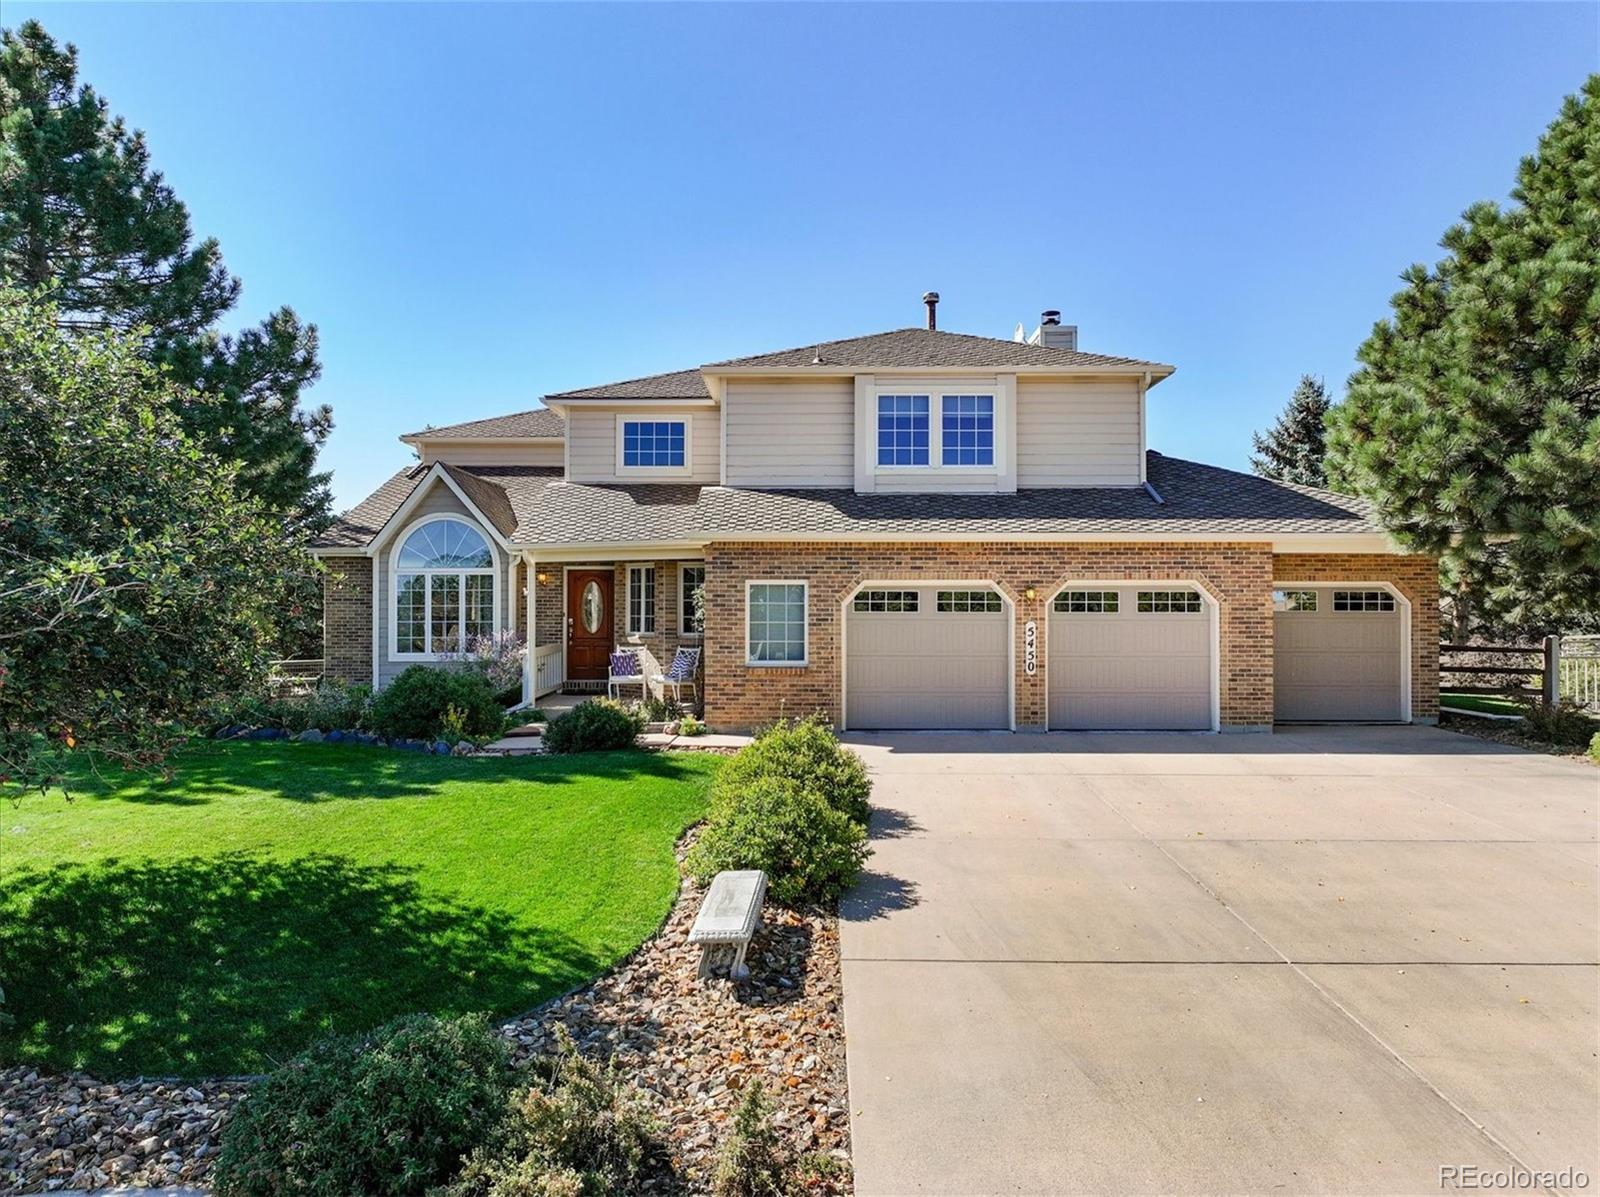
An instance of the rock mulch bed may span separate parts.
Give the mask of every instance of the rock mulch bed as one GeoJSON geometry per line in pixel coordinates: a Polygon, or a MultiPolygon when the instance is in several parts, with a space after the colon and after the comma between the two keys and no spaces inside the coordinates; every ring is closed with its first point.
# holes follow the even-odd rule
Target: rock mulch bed
{"type": "Polygon", "coordinates": [[[1583,748],[1565,745],[1559,745],[1529,737],[1523,732],[1520,724],[1508,721],[1481,719],[1446,711],[1442,714],[1440,726],[1445,730],[1473,736],[1512,747],[1592,764],[1598,763],[1583,748]]]}
{"type": "Polygon", "coordinates": [[[642,1092],[664,1126],[677,1178],[657,1177],[653,1186],[664,1191],[684,1185],[692,1192],[707,1191],[718,1147],[747,1085],[759,1080],[776,1106],[775,1122],[795,1152],[821,1152],[840,1162],[841,1176],[822,1192],[849,1193],[849,1126],[837,919],[827,912],[792,912],[768,905],[747,957],[751,980],[735,984],[722,979],[697,980],[699,949],[684,942],[704,891],[686,883],[663,931],[613,973],[502,1028],[520,1059],[548,1049],[557,1024],[564,1025],[586,1054],[613,1057],[642,1092]]]}
{"type": "MultiPolygon", "coordinates": [[[[613,1055],[664,1124],[673,1169],[652,1179],[653,1191],[707,1191],[718,1146],[746,1086],[759,1079],[776,1106],[775,1121],[795,1152],[823,1152],[841,1163],[841,1176],[814,1193],[848,1193],[849,1127],[837,920],[824,911],[791,912],[769,904],[747,957],[750,981],[697,980],[699,950],[684,943],[703,892],[686,882],[661,933],[612,973],[501,1027],[519,1061],[549,1047],[557,1023],[564,1024],[586,1054],[613,1055]]],[[[105,1083],[83,1074],[47,1076],[29,1068],[0,1070],[0,1194],[124,1185],[155,1186],[203,1183],[218,1149],[219,1131],[247,1084],[242,1080],[105,1083]]]]}
{"type": "Polygon", "coordinates": [[[192,1084],[155,1081],[106,1083],[79,1072],[65,1076],[41,1075],[37,1070],[14,1068],[0,1072],[0,1193],[45,1192],[63,1189],[93,1189],[111,1185],[168,1186],[199,1182],[209,1171],[220,1140],[220,1129],[245,1087],[241,1081],[209,1081],[192,1084]]]}

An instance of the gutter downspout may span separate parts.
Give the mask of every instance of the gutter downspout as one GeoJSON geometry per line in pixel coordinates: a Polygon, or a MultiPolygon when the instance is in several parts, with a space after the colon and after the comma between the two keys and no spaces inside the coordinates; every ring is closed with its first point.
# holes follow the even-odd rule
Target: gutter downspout
{"type": "Polygon", "coordinates": [[[1157,505],[1165,505],[1165,500],[1156,489],[1150,481],[1146,480],[1142,484],[1143,488],[1157,505]]]}

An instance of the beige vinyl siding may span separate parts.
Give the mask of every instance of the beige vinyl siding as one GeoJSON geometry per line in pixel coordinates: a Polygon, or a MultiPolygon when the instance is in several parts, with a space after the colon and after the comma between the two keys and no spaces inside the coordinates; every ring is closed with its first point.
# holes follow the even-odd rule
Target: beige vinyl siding
{"type": "Polygon", "coordinates": [[[1139,386],[1133,381],[1031,381],[1023,378],[1017,385],[1017,441],[1018,487],[1139,485],[1141,442],[1139,386]]]}
{"type": "Polygon", "coordinates": [[[720,481],[720,413],[714,408],[619,408],[571,408],[567,414],[568,480],[576,482],[654,482],[716,484],[720,481]],[[619,414],[642,420],[683,420],[690,425],[689,454],[691,469],[689,474],[617,473],[617,419],[619,414]]]}
{"type": "Polygon", "coordinates": [[[390,659],[390,625],[393,604],[391,558],[397,539],[417,521],[429,515],[442,514],[457,515],[483,533],[495,558],[502,625],[511,626],[515,616],[514,597],[511,593],[513,582],[506,555],[493,540],[493,532],[471,516],[452,490],[441,481],[436,481],[429,492],[395,532],[378,548],[378,651],[380,688],[417,661],[390,659]]]}
{"type": "Polygon", "coordinates": [[[900,476],[891,470],[879,468],[875,476],[874,486],[876,493],[948,493],[969,492],[996,493],[999,476],[995,471],[985,469],[971,473],[946,469],[936,471],[916,470],[900,476]]]}
{"type": "Polygon", "coordinates": [[[428,465],[441,461],[452,464],[467,465],[519,465],[549,467],[562,467],[565,456],[564,445],[559,441],[547,444],[530,444],[510,442],[459,442],[444,439],[436,441],[424,441],[418,445],[422,463],[428,465]]]}
{"type": "Polygon", "coordinates": [[[727,423],[727,484],[734,486],[769,487],[848,487],[854,484],[854,383],[847,379],[730,380],[724,397],[723,416],[727,423]]]}

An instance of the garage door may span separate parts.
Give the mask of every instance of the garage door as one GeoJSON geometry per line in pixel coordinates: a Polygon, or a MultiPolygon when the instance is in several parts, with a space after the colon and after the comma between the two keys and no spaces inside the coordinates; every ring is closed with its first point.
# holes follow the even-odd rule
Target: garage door
{"type": "Polygon", "coordinates": [[[1402,688],[1402,605],[1387,591],[1368,588],[1309,587],[1279,590],[1274,593],[1275,689],[1275,718],[1282,721],[1398,721],[1404,718],[1402,688]]]}
{"type": "Polygon", "coordinates": [[[1047,650],[1049,723],[1051,729],[1199,730],[1212,728],[1211,699],[1214,668],[1211,658],[1211,625],[1207,606],[1197,588],[1157,584],[1153,586],[1070,589],[1057,594],[1050,609],[1047,650]]]}
{"type": "Polygon", "coordinates": [[[973,587],[968,589],[899,587],[865,589],[855,596],[846,613],[846,723],[853,729],[1004,729],[1010,726],[1010,617],[1001,596],[990,587],[973,587]]]}

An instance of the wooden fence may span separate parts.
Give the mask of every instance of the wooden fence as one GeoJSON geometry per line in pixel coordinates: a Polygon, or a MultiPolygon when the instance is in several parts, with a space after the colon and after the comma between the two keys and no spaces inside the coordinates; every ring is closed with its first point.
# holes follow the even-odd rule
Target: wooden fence
{"type": "Polygon", "coordinates": [[[1555,636],[1548,636],[1538,645],[1441,644],[1441,690],[1455,694],[1500,696],[1540,701],[1551,706],[1559,706],[1561,699],[1561,639],[1555,636]]]}

